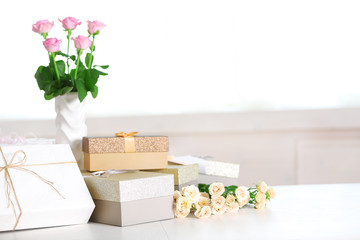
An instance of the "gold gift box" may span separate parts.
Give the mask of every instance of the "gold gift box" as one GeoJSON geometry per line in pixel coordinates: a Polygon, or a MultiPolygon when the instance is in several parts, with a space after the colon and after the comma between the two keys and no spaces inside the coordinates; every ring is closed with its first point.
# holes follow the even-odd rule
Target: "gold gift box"
{"type": "Polygon", "coordinates": [[[135,170],[156,169],[160,169],[167,168],[168,164],[167,159],[167,152],[151,152],[147,153],[116,153],[94,154],[84,153],[84,167],[89,171],[97,171],[113,169],[120,170],[135,170]]]}
{"type": "Polygon", "coordinates": [[[84,137],[83,140],[84,164],[85,169],[89,171],[97,171],[113,169],[122,170],[135,170],[158,169],[162,169],[167,168],[168,164],[167,160],[168,144],[168,137],[164,136],[135,136],[130,138],[124,137],[84,137]],[[128,152],[127,150],[130,144],[133,152],[128,152]]]}

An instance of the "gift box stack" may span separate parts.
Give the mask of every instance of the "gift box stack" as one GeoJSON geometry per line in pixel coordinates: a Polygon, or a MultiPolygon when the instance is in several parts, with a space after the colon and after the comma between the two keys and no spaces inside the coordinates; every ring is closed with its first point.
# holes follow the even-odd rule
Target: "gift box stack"
{"type": "Polygon", "coordinates": [[[84,178],[96,206],[93,214],[91,218],[92,221],[102,223],[120,226],[124,226],[173,218],[174,214],[173,209],[174,175],[167,171],[168,167],[168,137],[164,136],[138,136],[134,133],[118,133],[113,137],[83,137],[84,167],[89,172],[83,172],[84,178]]]}
{"type": "Polygon", "coordinates": [[[65,144],[49,144],[33,145],[37,142],[30,142],[31,145],[1,145],[0,150],[0,178],[5,184],[5,190],[0,189],[0,231],[67,225],[85,223],[89,220],[101,223],[119,226],[125,226],[174,218],[173,201],[174,189],[180,190],[185,186],[196,184],[200,174],[209,176],[213,174],[219,177],[230,177],[237,178],[239,171],[239,165],[221,162],[209,161],[190,156],[172,158],[168,156],[169,143],[167,136],[137,136],[135,132],[129,134],[121,132],[112,137],[83,137],[84,166],[86,170],[80,171],[69,145],[65,144]]]}

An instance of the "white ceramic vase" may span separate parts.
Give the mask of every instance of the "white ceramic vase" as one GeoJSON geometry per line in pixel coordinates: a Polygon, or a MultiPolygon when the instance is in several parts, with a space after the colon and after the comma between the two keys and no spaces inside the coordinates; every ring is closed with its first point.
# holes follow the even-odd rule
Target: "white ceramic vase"
{"type": "Polygon", "coordinates": [[[77,93],[69,93],[62,96],[55,97],[55,110],[57,114],[56,119],[56,143],[61,144],[69,144],[77,161],[80,168],[83,169],[82,138],[87,135],[87,127],[85,121],[85,100],[82,102],[79,101],[77,93]]]}

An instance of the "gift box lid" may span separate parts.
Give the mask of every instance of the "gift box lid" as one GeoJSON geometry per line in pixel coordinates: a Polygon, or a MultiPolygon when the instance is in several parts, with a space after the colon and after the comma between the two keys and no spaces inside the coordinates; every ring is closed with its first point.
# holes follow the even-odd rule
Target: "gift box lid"
{"type": "Polygon", "coordinates": [[[174,178],[174,183],[175,185],[179,185],[189,183],[194,181],[198,179],[198,164],[181,165],[170,162],[168,164],[168,168],[166,169],[152,170],[147,170],[145,171],[152,172],[165,173],[169,174],[173,174],[174,178]]]}
{"type": "Polygon", "coordinates": [[[180,164],[193,164],[195,163],[199,165],[199,172],[200,174],[204,174],[218,176],[233,178],[238,178],[239,176],[240,165],[236,163],[223,162],[219,161],[209,160],[203,158],[192,156],[179,156],[181,157],[176,157],[171,159],[171,161],[180,164]]]}
{"type": "Polygon", "coordinates": [[[167,174],[148,172],[134,171],[132,172],[128,172],[110,175],[109,177],[94,176],[88,172],[84,172],[82,173],[91,195],[93,199],[103,200],[117,202],[124,202],[172,195],[174,191],[174,180],[173,175],[167,174]]]}
{"type": "MultiPolygon", "coordinates": [[[[125,147],[126,139],[123,137],[119,137],[113,136],[115,137],[84,137],[82,142],[83,144],[83,151],[91,154],[96,153],[122,153],[126,152],[125,147]]],[[[168,152],[169,148],[168,137],[166,136],[134,136],[134,152],[168,152]]]]}

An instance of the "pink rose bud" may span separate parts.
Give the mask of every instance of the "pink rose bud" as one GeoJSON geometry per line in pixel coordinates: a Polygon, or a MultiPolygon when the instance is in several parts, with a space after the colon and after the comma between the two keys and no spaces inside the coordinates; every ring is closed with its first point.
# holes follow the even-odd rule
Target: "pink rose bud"
{"type": "Polygon", "coordinates": [[[47,38],[43,43],[44,46],[48,52],[55,52],[59,51],[60,47],[61,40],[59,40],[56,38],[47,38]]]}
{"type": "Polygon", "coordinates": [[[70,38],[74,41],[75,47],[76,49],[80,49],[84,50],[88,48],[92,45],[92,42],[88,37],[80,35],[79,36],[75,38],[70,38]]]}
{"type": "Polygon", "coordinates": [[[41,34],[50,32],[51,30],[54,25],[54,21],[50,22],[48,21],[50,20],[40,20],[33,24],[32,27],[32,31],[36,32],[37,33],[41,34]]]}
{"type": "Polygon", "coordinates": [[[63,26],[65,30],[74,30],[77,26],[81,24],[80,20],[77,19],[73,17],[68,17],[61,20],[60,19],[58,20],[62,23],[62,27],[63,26]]]}
{"type": "Polygon", "coordinates": [[[98,31],[101,31],[106,25],[103,23],[99,21],[95,21],[97,20],[93,21],[87,21],[88,23],[88,30],[89,34],[94,34],[98,31]]]}

